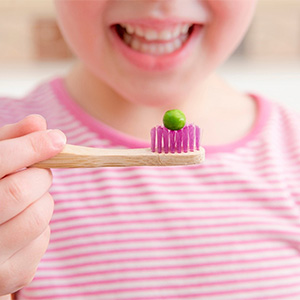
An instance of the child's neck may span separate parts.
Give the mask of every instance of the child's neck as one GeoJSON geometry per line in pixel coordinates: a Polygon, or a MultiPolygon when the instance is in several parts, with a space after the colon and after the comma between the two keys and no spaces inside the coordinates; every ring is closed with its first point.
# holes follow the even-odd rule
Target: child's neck
{"type": "MultiPolygon", "coordinates": [[[[190,98],[172,108],[180,109],[186,114],[188,122],[197,124],[206,131],[203,140],[203,145],[217,145],[229,143],[237,140],[246,135],[252,127],[256,117],[256,109],[254,101],[249,97],[238,92],[231,87],[217,76],[213,75],[194,92],[190,98]]],[[[95,77],[80,65],[77,65],[70,73],[66,79],[67,88],[75,101],[88,113],[102,122],[122,132],[143,140],[149,141],[149,133],[151,128],[162,123],[162,117],[167,108],[165,107],[156,107],[140,106],[125,100],[106,85],[101,82],[95,77]]]]}

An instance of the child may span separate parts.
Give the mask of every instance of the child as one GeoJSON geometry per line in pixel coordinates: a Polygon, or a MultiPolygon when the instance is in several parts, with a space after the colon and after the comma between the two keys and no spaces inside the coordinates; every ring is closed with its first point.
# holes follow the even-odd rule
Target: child
{"type": "Polygon", "coordinates": [[[300,299],[299,181],[300,161],[299,118],[290,111],[259,96],[240,93],[215,75],[216,68],[234,51],[247,29],[255,8],[255,0],[88,0],[80,1],[56,0],[57,17],[63,34],[79,61],[65,78],[58,78],[42,84],[21,100],[1,99],[0,158],[1,162],[0,199],[0,295],[8,295],[17,291],[16,299],[70,299],[142,300],[212,299],[217,300],[300,299]],[[154,126],[160,124],[165,111],[172,108],[181,109],[186,115],[188,122],[198,124],[206,132],[201,143],[206,149],[206,163],[197,166],[78,169],[55,169],[51,171],[26,167],[59,153],[65,143],[65,134],[70,144],[104,148],[123,147],[134,148],[149,147],[149,131],[154,126]]]}

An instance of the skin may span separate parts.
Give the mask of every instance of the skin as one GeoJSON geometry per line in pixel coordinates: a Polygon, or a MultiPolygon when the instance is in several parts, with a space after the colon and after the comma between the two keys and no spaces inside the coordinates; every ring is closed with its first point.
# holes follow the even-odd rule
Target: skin
{"type": "MultiPolygon", "coordinates": [[[[256,116],[256,109],[252,99],[238,92],[213,73],[236,48],[248,27],[255,7],[255,0],[101,0],[85,1],[56,0],[57,18],[67,41],[78,58],[78,62],[66,77],[66,85],[74,100],[85,110],[99,120],[118,130],[144,140],[148,140],[149,128],[161,123],[165,111],[175,108],[182,110],[190,123],[198,124],[206,130],[204,144],[218,144],[231,142],[246,134],[252,126],[256,116]],[[125,59],[113,46],[109,36],[109,25],[113,22],[133,18],[137,15],[141,18],[154,17],[159,19],[174,18],[189,18],[196,22],[201,22],[205,25],[202,38],[198,41],[190,56],[174,68],[162,71],[146,70],[138,68],[125,59]]],[[[45,120],[38,116],[32,115],[17,123],[0,128],[0,156],[1,162],[0,183],[0,295],[4,299],[10,298],[6,294],[12,293],[28,284],[32,280],[38,264],[48,245],[50,233],[49,224],[53,209],[53,200],[48,191],[52,181],[51,171],[25,167],[34,163],[51,157],[60,152],[65,142],[65,138],[61,132],[55,131],[49,134],[45,120]]]]}
{"type": "Polygon", "coordinates": [[[37,162],[53,156],[61,151],[66,139],[61,131],[46,131],[46,121],[40,116],[32,115],[15,124],[11,124],[0,128],[0,156],[1,160],[0,181],[0,260],[0,292],[1,300],[10,298],[6,294],[12,293],[29,284],[35,273],[39,262],[47,248],[50,236],[49,224],[53,210],[53,200],[48,191],[52,182],[52,175],[50,171],[34,168],[24,168],[37,162]]]}
{"type": "Polygon", "coordinates": [[[206,132],[204,144],[217,144],[230,142],[244,135],[251,127],[255,118],[255,108],[252,100],[231,88],[214,74],[217,67],[224,62],[237,46],[245,33],[251,20],[255,6],[255,0],[205,0],[170,0],[140,0],[122,1],[118,0],[82,1],[56,0],[57,18],[66,39],[79,61],[66,78],[66,83],[70,93],[82,108],[99,120],[116,129],[141,139],[148,140],[149,130],[153,125],[161,124],[162,116],[166,110],[177,108],[184,112],[188,121],[201,125],[206,132]],[[139,69],[124,58],[112,43],[109,34],[109,25],[126,20],[134,20],[137,14],[141,18],[154,17],[161,19],[177,17],[184,20],[188,19],[205,25],[202,39],[199,40],[188,59],[173,69],[161,72],[139,69]],[[239,122],[239,127],[232,123],[232,119],[239,122]]]}

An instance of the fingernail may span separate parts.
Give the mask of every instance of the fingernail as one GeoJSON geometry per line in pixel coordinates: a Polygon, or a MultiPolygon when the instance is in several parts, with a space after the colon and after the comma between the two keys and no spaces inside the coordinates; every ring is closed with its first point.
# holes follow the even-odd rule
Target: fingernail
{"type": "Polygon", "coordinates": [[[56,130],[49,130],[47,131],[48,135],[50,138],[54,147],[58,149],[61,149],[66,143],[66,137],[62,131],[54,129],[56,130]]]}
{"type": "Polygon", "coordinates": [[[38,114],[31,114],[26,117],[33,117],[38,118],[44,121],[45,123],[45,119],[42,115],[38,114]]]}

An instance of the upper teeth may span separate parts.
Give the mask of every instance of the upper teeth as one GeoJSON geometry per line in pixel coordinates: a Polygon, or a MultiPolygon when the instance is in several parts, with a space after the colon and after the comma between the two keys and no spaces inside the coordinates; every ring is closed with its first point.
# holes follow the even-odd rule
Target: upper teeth
{"type": "Polygon", "coordinates": [[[155,41],[153,40],[160,41],[158,40],[165,41],[175,39],[179,37],[179,36],[183,34],[187,34],[188,31],[192,24],[188,24],[187,23],[183,24],[179,24],[177,25],[171,29],[164,29],[159,31],[159,30],[151,28],[147,28],[136,25],[128,24],[121,24],[121,26],[125,29],[127,33],[132,35],[134,34],[145,39],[149,41],[155,41]]]}

